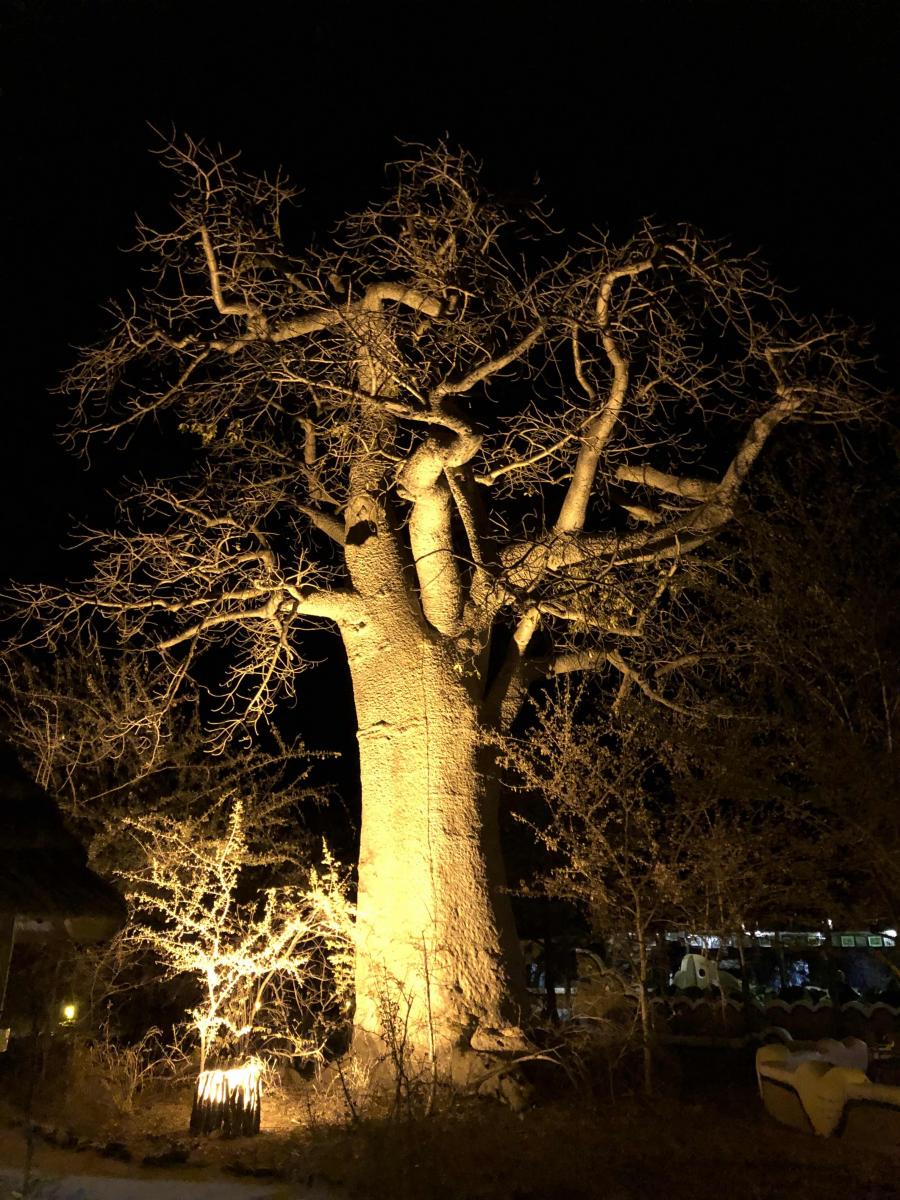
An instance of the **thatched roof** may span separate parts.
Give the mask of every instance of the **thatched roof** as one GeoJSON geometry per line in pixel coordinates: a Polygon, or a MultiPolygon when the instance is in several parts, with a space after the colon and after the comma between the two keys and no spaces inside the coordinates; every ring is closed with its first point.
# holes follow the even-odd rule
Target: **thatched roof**
{"type": "Polygon", "coordinates": [[[123,924],[125,913],[124,902],[114,888],[88,868],[86,852],[76,838],[66,829],[53,798],[25,775],[12,755],[0,749],[0,916],[15,916],[17,925],[37,937],[65,933],[77,940],[95,941],[111,936],[123,924]]]}

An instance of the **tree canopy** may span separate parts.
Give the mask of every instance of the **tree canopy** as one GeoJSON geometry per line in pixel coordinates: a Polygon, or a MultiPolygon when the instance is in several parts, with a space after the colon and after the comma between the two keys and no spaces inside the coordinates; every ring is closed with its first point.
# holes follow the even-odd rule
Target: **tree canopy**
{"type": "Polygon", "coordinates": [[[600,235],[562,242],[538,207],[509,212],[482,191],[473,159],[442,146],[394,165],[387,198],[340,222],[330,242],[295,250],[283,237],[283,210],[297,195],[282,177],[255,179],[240,174],[237,162],[188,141],[166,147],[162,160],[179,182],[172,229],[141,228],[138,249],[150,258],[148,287],[115,308],[110,339],[82,355],[63,385],[75,401],[69,442],[122,435],[149,421],[197,439],[195,469],[187,479],[143,481],[128,492],[115,530],[88,534],[97,572],[88,583],[33,595],[45,639],[56,640],[95,615],[115,627],[122,645],[156,650],[163,668],[148,717],[165,709],[215,640],[231,646],[217,722],[220,739],[268,714],[278,695],[293,695],[309,620],[358,622],[363,591],[353,565],[379,541],[383,570],[396,574],[421,611],[422,627],[454,642],[461,672],[479,677],[490,719],[512,716],[531,675],[592,665],[657,693],[658,671],[683,686],[698,656],[674,653],[672,606],[692,558],[732,516],[741,486],[774,428],[784,422],[857,418],[870,404],[852,331],[796,318],[759,261],[706,242],[692,229],[663,230],[646,223],[622,246],[600,235]],[[485,660],[490,635],[500,627],[505,645],[485,660]]]}
{"type": "Polygon", "coordinates": [[[519,1045],[524,997],[499,848],[492,735],[511,723],[538,679],[590,670],[621,699],[630,689],[682,715],[734,668],[700,621],[711,583],[723,570],[716,538],[735,516],[747,482],[771,436],[782,426],[860,420],[874,405],[855,331],[797,316],[761,262],[684,226],[666,230],[646,221],[621,245],[599,232],[578,238],[556,231],[540,204],[505,207],[482,188],[476,163],[464,151],[416,148],[391,168],[384,198],[341,220],[329,238],[295,246],[286,216],[296,195],[283,177],[251,178],[234,160],[186,140],[165,146],[161,159],[178,181],[170,228],[140,227],[138,248],[150,263],[145,288],[116,307],[108,340],[83,352],[62,387],[75,401],[68,439],[78,449],[155,426],[169,439],[193,439],[193,464],[169,478],[164,465],[127,489],[115,528],[85,534],[95,565],[86,581],[19,591],[29,639],[53,647],[90,627],[102,641],[141,659],[146,704],[127,732],[152,759],[161,723],[186,689],[205,695],[213,745],[222,748],[269,717],[311,664],[303,636],[316,623],[336,629],[346,652],[356,708],[363,800],[357,917],[356,1033],[393,1044],[385,1014],[403,1014],[405,1044],[432,1063],[458,1070],[460,1052],[489,1053],[519,1045]]]}

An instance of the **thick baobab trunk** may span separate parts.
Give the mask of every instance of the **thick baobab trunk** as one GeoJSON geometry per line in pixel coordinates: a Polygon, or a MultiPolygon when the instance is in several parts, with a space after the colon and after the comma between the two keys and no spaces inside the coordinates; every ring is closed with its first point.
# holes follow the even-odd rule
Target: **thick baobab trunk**
{"type": "Polygon", "coordinates": [[[476,704],[456,670],[453,649],[389,603],[362,626],[345,633],[358,717],[363,809],[359,870],[355,1047],[389,1056],[403,1053],[446,1074],[467,1050],[517,1049],[523,979],[508,898],[504,893],[494,786],[486,774],[476,704]]]}

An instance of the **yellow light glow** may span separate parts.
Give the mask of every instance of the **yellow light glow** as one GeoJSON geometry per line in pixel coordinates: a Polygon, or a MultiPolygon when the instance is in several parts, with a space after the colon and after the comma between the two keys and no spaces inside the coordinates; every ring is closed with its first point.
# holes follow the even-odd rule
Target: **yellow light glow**
{"type": "Polygon", "coordinates": [[[230,1098],[239,1098],[245,1108],[251,1108],[260,1104],[262,1065],[258,1060],[251,1060],[242,1067],[225,1070],[209,1070],[201,1072],[198,1081],[198,1096],[201,1101],[216,1104],[223,1103],[230,1098]]]}
{"type": "Polygon", "coordinates": [[[62,1008],[62,1016],[65,1021],[74,1021],[77,1014],[77,1006],[73,1003],[67,1003],[62,1008]]]}

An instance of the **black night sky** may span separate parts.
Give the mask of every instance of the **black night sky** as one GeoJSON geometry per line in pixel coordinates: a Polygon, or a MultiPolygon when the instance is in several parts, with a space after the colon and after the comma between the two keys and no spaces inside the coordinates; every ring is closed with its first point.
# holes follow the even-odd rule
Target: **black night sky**
{"type": "Polygon", "coordinates": [[[641,216],[690,221],[713,236],[730,236],[742,250],[760,247],[783,283],[798,289],[798,308],[843,314],[876,326],[875,345],[890,383],[898,374],[898,88],[900,13],[894,0],[678,0],[585,5],[388,3],[357,8],[342,0],[320,5],[263,0],[241,6],[195,0],[1,0],[0,25],[5,318],[0,490],[6,574],[25,579],[60,578],[75,567],[61,552],[76,517],[102,519],[115,478],[142,466],[127,456],[100,458],[90,474],[53,441],[62,403],[47,392],[73,354],[68,347],[100,337],[103,302],[141,284],[136,260],[119,252],[131,242],[135,212],[164,222],[167,179],[148,151],[158,142],[150,128],[181,131],[243,153],[248,168],[263,170],[282,164],[305,193],[296,232],[325,231],[339,214],[378,192],[383,162],[397,156],[398,140],[430,142],[445,134],[484,159],[488,181],[510,199],[533,196],[536,176],[562,227],[575,230],[597,225],[626,235],[641,216]]]}

